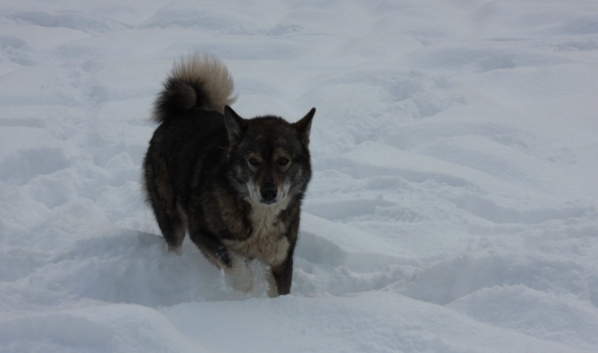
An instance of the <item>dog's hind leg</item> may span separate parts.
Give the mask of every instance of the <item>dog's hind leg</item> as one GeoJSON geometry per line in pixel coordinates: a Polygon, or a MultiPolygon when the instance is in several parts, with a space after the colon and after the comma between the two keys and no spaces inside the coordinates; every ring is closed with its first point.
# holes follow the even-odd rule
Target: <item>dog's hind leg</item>
{"type": "Polygon", "coordinates": [[[159,208],[157,211],[155,206],[154,208],[154,212],[160,228],[168,246],[168,250],[173,252],[180,253],[180,249],[185,236],[186,230],[185,217],[176,206],[169,208],[159,208]]]}
{"type": "Polygon", "coordinates": [[[179,252],[186,232],[186,214],[180,205],[176,200],[175,192],[171,184],[168,172],[165,163],[162,159],[158,158],[153,164],[147,158],[144,166],[145,172],[145,186],[147,194],[147,198],[153,210],[156,219],[170,251],[179,252]]]}

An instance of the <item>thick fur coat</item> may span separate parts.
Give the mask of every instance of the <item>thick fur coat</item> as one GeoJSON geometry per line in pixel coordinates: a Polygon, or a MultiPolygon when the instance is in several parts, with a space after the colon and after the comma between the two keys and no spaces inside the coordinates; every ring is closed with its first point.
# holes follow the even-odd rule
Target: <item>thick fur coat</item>
{"type": "Polygon", "coordinates": [[[176,63],[155,104],[153,119],[160,124],[152,137],[143,165],[146,196],[170,250],[179,251],[186,233],[212,263],[224,270],[233,286],[244,291],[251,290],[253,276],[246,262],[251,259],[257,259],[270,266],[270,296],[289,294],[292,282],[293,255],[298,233],[301,202],[311,176],[309,146],[309,134],[315,108],[296,123],[290,123],[277,116],[266,116],[249,119],[242,118],[228,106],[235,101],[233,82],[225,66],[216,58],[195,54],[176,63]]]}

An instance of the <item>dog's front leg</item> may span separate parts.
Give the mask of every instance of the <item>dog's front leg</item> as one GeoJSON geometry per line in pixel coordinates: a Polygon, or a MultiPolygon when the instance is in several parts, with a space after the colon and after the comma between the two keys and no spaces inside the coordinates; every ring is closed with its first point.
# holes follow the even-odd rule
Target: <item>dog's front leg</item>
{"type": "Polygon", "coordinates": [[[224,267],[224,271],[226,274],[226,278],[229,284],[235,289],[246,293],[250,292],[253,288],[253,274],[247,263],[247,259],[244,257],[233,252],[231,252],[230,255],[231,261],[231,265],[228,267],[224,267]]]}
{"type": "Polygon", "coordinates": [[[190,237],[208,260],[226,273],[228,281],[233,288],[245,292],[251,292],[253,285],[253,274],[244,257],[229,250],[222,242],[212,235],[198,232],[191,232],[190,237]]]}
{"type": "Polygon", "coordinates": [[[272,273],[277,289],[277,295],[285,295],[290,293],[291,286],[292,282],[293,264],[293,258],[291,253],[284,262],[272,268],[272,273]]]}

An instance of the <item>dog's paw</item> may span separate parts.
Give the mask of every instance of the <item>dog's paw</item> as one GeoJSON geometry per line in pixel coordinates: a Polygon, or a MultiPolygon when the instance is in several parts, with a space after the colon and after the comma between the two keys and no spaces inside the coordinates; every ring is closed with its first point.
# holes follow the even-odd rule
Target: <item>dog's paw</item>
{"type": "Polygon", "coordinates": [[[230,268],[225,269],[226,277],[228,283],[235,289],[246,293],[252,291],[253,287],[253,274],[247,263],[245,258],[239,255],[235,254],[231,254],[231,264],[230,268]]]}

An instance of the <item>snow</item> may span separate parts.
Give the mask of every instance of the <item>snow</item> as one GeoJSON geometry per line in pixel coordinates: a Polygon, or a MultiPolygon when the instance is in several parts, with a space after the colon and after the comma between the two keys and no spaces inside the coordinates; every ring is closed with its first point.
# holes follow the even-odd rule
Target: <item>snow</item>
{"type": "Polygon", "coordinates": [[[598,5],[592,0],[558,1],[415,0],[349,1],[145,1],[133,0],[87,3],[76,1],[6,0],[0,11],[0,352],[512,352],[598,352],[598,185],[594,176],[598,171],[598,101],[598,5]],[[221,57],[231,71],[239,98],[233,108],[242,115],[278,114],[294,122],[316,106],[311,142],[314,176],[305,199],[291,295],[269,299],[263,264],[252,262],[254,289],[248,295],[234,290],[188,239],[180,255],[168,253],[140,188],[140,166],[155,125],[149,119],[152,103],[174,60],[197,49],[221,57]]]}

